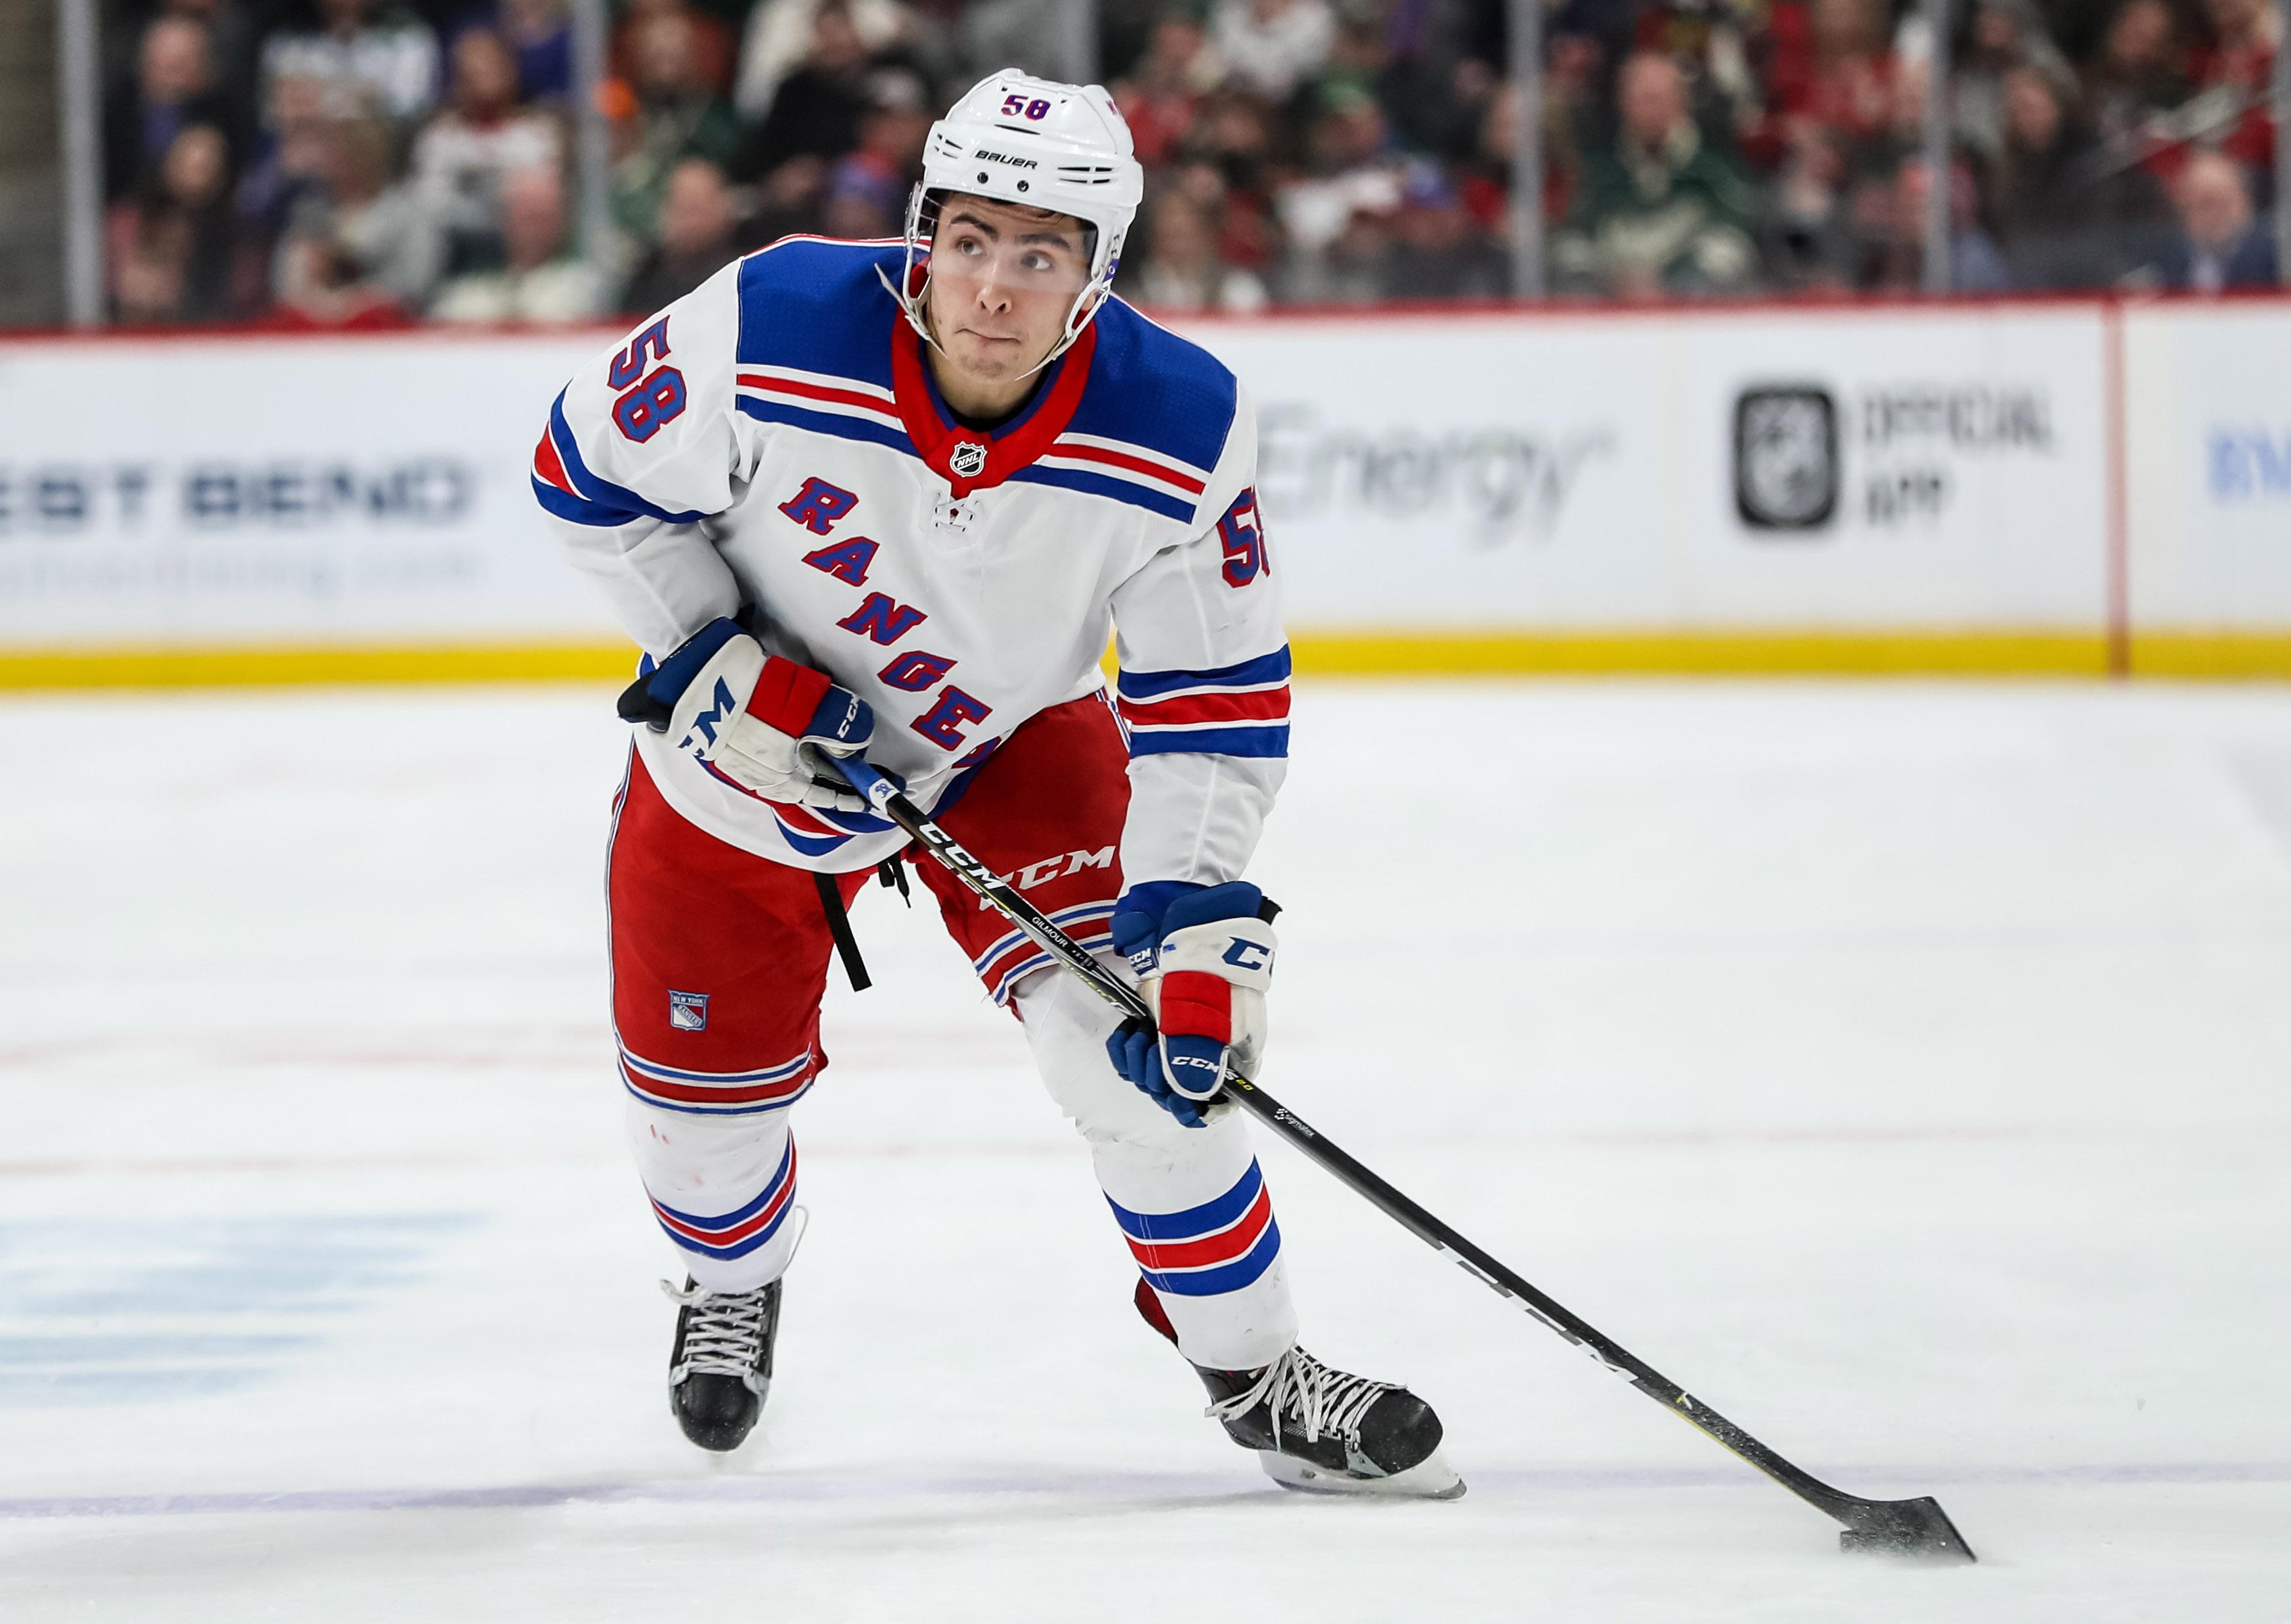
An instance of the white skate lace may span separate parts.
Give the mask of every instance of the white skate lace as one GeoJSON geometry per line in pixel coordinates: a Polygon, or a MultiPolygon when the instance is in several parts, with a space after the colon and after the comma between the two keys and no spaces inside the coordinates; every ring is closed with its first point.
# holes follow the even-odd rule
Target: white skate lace
{"type": "Polygon", "coordinates": [[[1221,1421],[1240,1419],[1261,1402],[1268,1404],[1274,1441],[1277,1446],[1284,1417],[1290,1419],[1307,1444],[1318,1442],[1324,1434],[1355,1445],[1365,1412],[1380,1395],[1395,1389],[1393,1385],[1334,1371],[1298,1348],[1293,1348],[1266,1367],[1248,1390],[1210,1405],[1204,1414],[1221,1421]]]}
{"type": "Polygon", "coordinates": [[[660,1281],[662,1291],[671,1301],[692,1311],[685,1327],[682,1364],[671,1376],[672,1381],[695,1373],[716,1373],[744,1379],[752,1377],[763,1354],[768,1286],[741,1292],[714,1292],[697,1286],[680,1291],[667,1280],[660,1281]]]}

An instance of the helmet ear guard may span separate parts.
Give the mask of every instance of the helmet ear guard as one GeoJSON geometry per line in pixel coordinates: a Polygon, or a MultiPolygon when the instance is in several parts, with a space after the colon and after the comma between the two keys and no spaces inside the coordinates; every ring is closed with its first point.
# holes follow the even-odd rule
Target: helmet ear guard
{"type": "Polygon", "coordinates": [[[1110,293],[1122,244],[1142,196],[1143,175],[1126,123],[1104,86],[1065,84],[1006,68],[979,82],[931,127],[925,142],[923,176],[909,199],[902,274],[892,293],[924,343],[936,345],[922,308],[941,202],[947,194],[966,194],[1069,215],[1091,229],[1089,272],[1068,314],[1060,339],[1035,370],[1049,364],[1078,338],[1110,293]]]}

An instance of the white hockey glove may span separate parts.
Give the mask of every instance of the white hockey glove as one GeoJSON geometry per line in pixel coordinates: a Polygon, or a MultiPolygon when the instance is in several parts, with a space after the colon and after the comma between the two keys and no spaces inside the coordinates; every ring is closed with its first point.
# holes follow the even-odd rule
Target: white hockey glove
{"type": "Polygon", "coordinates": [[[760,643],[728,618],[714,620],[621,696],[619,710],[624,720],[643,722],[741,787],[768,801],[856,812],[868,811],[867,802],[844,783],[816,776],[800,757],[800,746],[808,743],[832,755],[848,756],[864,750],[872,732],[872,708],[824,675],[792,660],[767,654],[760,643]]]}
{"type": "Polygon", "coordinates": [[[1262,1061],[1266,1042],[1266,1004],[1276,946],[1272,922],[1280,910],[1251,883],[1234,882],[1203,889],[1158,882],[1134,887],[1118,902],[1112,924],[1116,947],[1129,956],[1156,1022],[1128,1021],[1106,1040],[1114,1068],[1189,1127],[1202,1125],[1229,1068],[1251,1076],[1262,1061]]]}

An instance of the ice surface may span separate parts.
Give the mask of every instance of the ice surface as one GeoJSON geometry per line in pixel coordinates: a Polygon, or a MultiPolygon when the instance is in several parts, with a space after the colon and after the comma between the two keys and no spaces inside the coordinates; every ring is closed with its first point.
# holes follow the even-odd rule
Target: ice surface
{"type": "Polygon", "coordinates": [[[727,1463],[682,1444],[660,1390],[670,1316],[652,1281],[672,1268],[622,1157],[602,996],[600,857],[621,745],[607,692],[583,689],[12,701],[0,719],[0,1620],[2249,1620],[2291,1619],[2291,1421],[2278,1397],[2291,1306],[2291,693],[2279,688],[1551,685],[1308,686],[1298,697],[1296,767],[1258,875],[1288,908],[1270,1086],[1368,1162],[1783,1452],[1856,1492],[1940,1495],[1985,1563],[1937,1572],[1839,1556],[1829,1525],[1452,1269],[1282,1148],[1266,1150],[1311,1347],[1345,1366],[1410,1380],[1441,1407],[1471,1495],[1451,1505],[1339,1504],[1281,1495],[1198,1414],[1199,1390],[1128,1308],[1129,1268],[1079,1150],[931,916],[871,891],[856,917],[879,989],[830,998],[831,1072],[798,1116],[811,1230],[790,1283],[779,1379],[760,1436],[727,1463]]]}

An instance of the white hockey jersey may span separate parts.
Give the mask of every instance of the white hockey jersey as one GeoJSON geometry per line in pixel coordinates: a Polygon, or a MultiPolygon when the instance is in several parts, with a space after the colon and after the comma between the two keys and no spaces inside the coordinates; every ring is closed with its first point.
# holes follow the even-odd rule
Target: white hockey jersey
{"type": "MultiPolygon", "coordinates": [[[[920,345],[882,278],[900,273],[900,246],[793,238],[736,261],[579,373],[559,396],[535,452],[533,487],[578,566],[599,580],[624,628],[657,660],[718,616],[737,616],[770,652],[819,669],[872,705],[877,718],[869,759],[904,778],[926,810],[945,804],[1005,737],[1044,708],[1103,690],[1099,662],[1111,628],[1118,639],[1117,710],[1129,743],[1131,803],[1121,857],[1126,879],[1218,883],[1241,876],[1286,767],[1290,660],[1254,492],[1255,421],[1234,377],[1204,351],[1110,300],[1017,417],[988,433],[961,427],[938,396],[920,345]]],[[[702,829],[749,852],[805,868],[848,872],[893,854],[905,836],[880,819],[766,803],[662,737],[639,729],[637,746],[666,801],[702,829]]]]}

